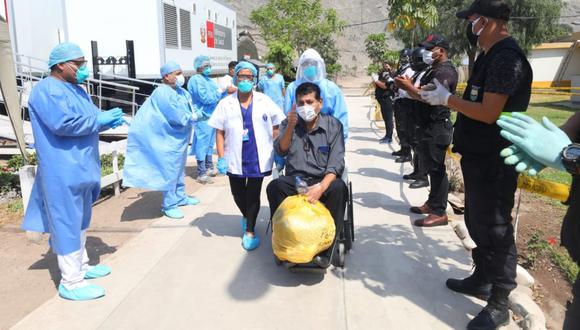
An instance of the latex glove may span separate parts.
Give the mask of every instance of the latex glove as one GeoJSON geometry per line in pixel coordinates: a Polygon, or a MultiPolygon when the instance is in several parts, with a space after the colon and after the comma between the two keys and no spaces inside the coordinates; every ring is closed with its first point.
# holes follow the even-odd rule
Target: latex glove
{"type": "Polygon", "coordinates": [[[442,84],[436,79],[434,79],[433,82],[435,86],[435,89],[430,91],[426,90],[421,90],[418,92],[422,99],[431,105],[442,105],[447,106],[449,97],[452,95],[446,87],[445,88],[446,82],[442,84]]]}
{"type": "Polygon", "coordinates": [[[313,204],[320,200],[321,196],[323,195],[324,191],[321,184],[319,183],[316,184],[309,187],[307,193],[306,192],[307,201],[313,204]]]}
{"type": "Polygon", "coordinates": [[[516,172],[522,173],[526,173],[531,176],[536,176],[545,166],[537,161],[514,145],[504,149],[500,152],[500,156],[504,158],[504,163],[507,165],[515,165],[516,172]]]}
{"type": "Polygon", "coordinates": [[[220,157],[218,160],[217,165],[217,169],[220,174],[226,174],[227,172],[227,167],[228,167],[226,159],[224,157],[220,157]]]}
{"type": "Polygon", "coordinates": [[[572,142],[570,138],[547,118],[543,117],[541,124],[528,116],[518,113],[513,113],[511,117],[505,116],[501,116],[497,123],[502,129],[501,136],[513,143],[522,151],[538,162],[546,166],[561,170],[565,170],[561,158],[561,151],[572,142]]]}
{"type": "Polygon", "coordinates": [[[101,127],[106,126],[111,127],[119,121],[123,116],[123,112],[121,108],[114,108],[109,110],[100,112],[97,116],[97,120],[99,124],[101,127]]]}
{"type": "Polygon", "coordinates": [[[371,77],[373,80],[375,82],[379,80],[379,78],[378,74],[373,73],[372,75],[371,73],[371,77]]]}
{"type": "Polygon", "coordinates": [[[195,109],[192,114],[191,121],[194,122],[195,122],[203,118],[203,112],[201,110],[197,109],[195,109]]]}

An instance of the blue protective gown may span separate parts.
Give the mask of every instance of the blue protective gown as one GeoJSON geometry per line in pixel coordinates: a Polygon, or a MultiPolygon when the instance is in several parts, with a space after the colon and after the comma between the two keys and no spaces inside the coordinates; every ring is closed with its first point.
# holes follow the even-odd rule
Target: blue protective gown
{"type": "MultiPolygon", "coordinates": [[[[129,187],[135,187],[161,191],[175,192],[177,186],[183,191],[179,198],[184,198],[183,178],[187,155],[187,148],[191,134],[192,127],[191,120],[193,111],[189,93],[181,87],[174,89],[167,85],[160,85],[140,108],[130,126],[127,143],[127,149],[123,174],[123,185],[129,187]]],[[[170,208],[170,206],[164,200],[164,208],[170,208]]]]}
{"type": "Polygon", "coordinates": [[[265,74],[260,80],[258,84],[258,89],[271,98],[280,108],[280,109],[284,109],[284,100],[283,91],[285,87],[285,84],[283,76],[279,74],[275,74],[273,77],[269,77],[265,74]]]}
{"type": "MultiPolygon", "coordinates": [[[[323,79],[314,83],[321,88],[321,96],[323,100],[323,106],[321,110],[321,113],[334,116],[343,124],[344,136],[345,142],[348,137],[348,114],[345,100],[341,89],[333,82],[327,79],[323,79]]],[[[295,101],[295,96],[296,88],[304,81],[294,81],[287,86],[284,108],[285,115],[289,113],[295,101]]]]}
{"type": "Polygon", "coordinates": [[[192,146],[190,154],[195,155],[197,161],[205,161],[207,155],[213,155],[213,148],[215,141],[215,130],[207,124],[207,119],[210,117],[222,96],[216,83],[209,78],[197,73],[189,79],[187,87],[192,99],[193,104],[204,113],[206,119],[197,121],[194,125],[194,137],[192,142],[192,146]]]}
{"type": "Polygon", "coordinates": [[[81,231],[88,228],[91,220],[92,206],[99,196],[101,173],[98,147],[99,127],[97,116],[100,112],[83,89],[77,85],[62,81],[52,77],[47,77],[37,84],[32,90],[29,101],[29,107],[36,150],[39,163],[34,184],[22,226],[24,230],[50,233],[50,243],[53,250],[57,255],[64,255],[77,251],[81,248],[81,231]]]}

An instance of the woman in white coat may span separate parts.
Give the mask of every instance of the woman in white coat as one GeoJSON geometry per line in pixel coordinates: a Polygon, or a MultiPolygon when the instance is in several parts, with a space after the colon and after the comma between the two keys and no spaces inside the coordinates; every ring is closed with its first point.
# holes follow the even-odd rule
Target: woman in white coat
{"type": "Polygon", "coordinates": [[[278,126],[285,117],[282,110],[267,96],[261,93],[253,91],[257,73],[256,68],[250,62],[241,62],[235,67],[234,82],[238,87],[238,91],[220,101],[208,122],[211,127],[216,128],[216,143],[218,155],[218,169],[220,173],[228,175],[232,194],[235,202],[242,214],[241,222],[243,235],[242,242],[243,248],[249,251],[257,248],[260,242],[255,230],[256,221],[260,206],[260,197],[263,178],[271,174],[273,163],[273,140],[278,132],[278,126]]]}

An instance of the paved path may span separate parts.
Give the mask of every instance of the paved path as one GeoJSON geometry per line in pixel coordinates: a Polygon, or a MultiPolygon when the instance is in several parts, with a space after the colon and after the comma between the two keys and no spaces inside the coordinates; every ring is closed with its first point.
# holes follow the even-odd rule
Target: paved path
{"type": "Polygon", "coordinates": [[[354,186],[356,241],[344,270],[331,267],[326,274],[292,273],[274,264],[269,237],[264,235],[268,214],[267,199],[263,193],[258,229],[264,244],[257,250],[247,254],[241,247],[239,216],[230,193],[226,178],[220,178],[216,184],[203,187],[197,193],[203,204],[185,209],[186,219],[177,221],[161,218],[104,261],[114,269],[109,277],[93,281],[107,288],[107,294],[103,299],[87,302],[69,302],[55,296],[19,322],[14,329],[337,329],[463,329],[472,315],[480,311],[482,302],[449,292],[443,282],[449,277],[462,277],[469,273],[470,258],[449,226],[422,230],[412,226],[413,217],[408,211],[409,204],[421,204],[426,199],[427,189],[409,190],[401,178],[401,173],[410,171],[409,165],[394,164],[390,147],[379,145],[366,117],[370,103],[369,98],[349,96],[347,100],[351,119],[351,129],[347,152],[351,180],[354,186]]]}

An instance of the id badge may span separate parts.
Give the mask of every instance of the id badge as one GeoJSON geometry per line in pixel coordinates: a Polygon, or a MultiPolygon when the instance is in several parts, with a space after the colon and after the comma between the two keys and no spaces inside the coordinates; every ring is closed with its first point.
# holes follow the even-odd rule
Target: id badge
{"type": "Polygon", "coordinates": [[[242,137],[242,141],[245,142],[246,142],[250,140],[249,135],[249,131],[248,129],[244,129],[242,137]]]}

